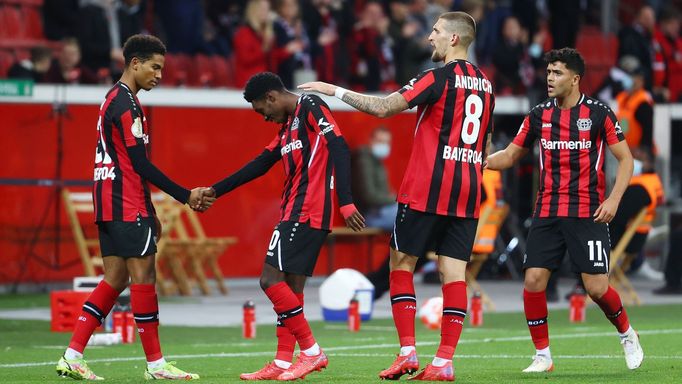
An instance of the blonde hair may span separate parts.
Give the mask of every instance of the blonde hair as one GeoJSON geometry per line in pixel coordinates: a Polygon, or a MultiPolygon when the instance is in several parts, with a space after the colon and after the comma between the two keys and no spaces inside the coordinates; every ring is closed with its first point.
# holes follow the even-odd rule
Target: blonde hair
{"type": "Polygon", "coordinates": [[[263,50],[268,51],[272,45],[274,33],[272,18],[269,15],[265,22],[261,22],[258,17],[258,13],[260,12],[259,7],[264,3],[270,4],[269,0],[249,0],[245,6],[244,17],[246,24],[255,30],[263,39],[263,50]]]}
{"type": "Polygon", "coordinates": [[[446,20],[445,27],[448,31],[458,35],[460,39],[461,43],[464,48],[468,48],[475,38],[476,32],[476,23],[472,16],[464,12],[448,12],[440,15],[440,19],[446,20]]]}

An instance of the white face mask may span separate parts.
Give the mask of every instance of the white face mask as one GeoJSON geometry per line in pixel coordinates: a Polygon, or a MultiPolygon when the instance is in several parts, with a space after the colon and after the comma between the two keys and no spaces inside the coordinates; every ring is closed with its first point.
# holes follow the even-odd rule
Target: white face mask
{"type": "Polygon", "coordinates": [[[642,173],[643,164],[640,160],[634,159],[633,162],[633,176],[641,175],[642,173]]]}
{"type": "Polygon", "coordinates": [[[632,90],[634,83],[634,82],[631,76],[627,75],[624,76],[624,77],[620,79],[620,81],[622,85],[624,90],[628,92],[632,90]]]}
{"type": "Polygon", "coordinates": [[[389,156],[390,152],[390,145],[385,143],[375,143],[377,144],[372,144],[371,149],[373,155],[379,159],[382,160],[389,156]]]}

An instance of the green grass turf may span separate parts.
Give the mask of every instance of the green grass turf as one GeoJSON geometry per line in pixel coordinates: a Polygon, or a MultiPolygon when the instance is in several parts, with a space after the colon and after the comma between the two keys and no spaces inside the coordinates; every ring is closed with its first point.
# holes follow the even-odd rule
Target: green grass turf
{"type": "MultiPolygon", "coordinates": [[[[682,306],[648,306],[628,309],[631,320],[640,332],[646,357],[640,370],[632,371],[627,370],[615,330],[594,305],[588,309],[587,322],[579,325],[568,323],[567,310],[550,311],[550,334],[556,370],[550,374],[522,374],[521,370],[527,366],[534,351],[522,313],[506,314],[485,313],[485,324],[479,328],[466,326],[454,362],[458,382],[475,383],[557,383],[681,383],[682,378],[682,306]]],[[[239,327],[161,327],[162,346],[167,359],[177,361],[180,368],[201,374],[201,383],[237,383],[239,373],[258,369],[274,355],[274,327],[258,326],[258,337],[252,340],[242,340],[239,327]]],[[[307,376],[306,382],[342,382],[361,383],[378,381],[377,373],[391,363],[397,350],[396,337],[391,320],[364,322],[359,333],[349,333],[343,324],[314,322],[312,326],[317,339],[329,355],[330,365],[327,370],[307,376]]],[[[49,332],[49,322],[0,320],[0,383],[65,383],[71,380],[58,378],[54,370],[54,363],[60,356],[69,339],[69,334],[49,332]],[[33,363],[20,368],[10,366],[21,363],[33,363]]],[[[138,340],[135,344],[88,348],[86,355],[94,371],[109,381],[129,383],[143,382],[144,356],[138,340]]],[[[422,366],[429,362],[435,352],[439,338],[438,332],[428,330],[417,323],[417,337],[422,366]]]]}

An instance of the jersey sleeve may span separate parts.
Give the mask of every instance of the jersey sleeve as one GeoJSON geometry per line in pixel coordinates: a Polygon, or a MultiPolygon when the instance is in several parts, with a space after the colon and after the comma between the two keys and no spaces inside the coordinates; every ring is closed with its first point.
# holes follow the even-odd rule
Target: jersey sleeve
{"type": "Polygon", "coordinates": [[[617,118],[611,109],[607,109],[607,111],[604,122],[603,127],[604,132],[603,133],[608,145],[613,145],[625,140],[624,134],[620,125],[617,118]]]}
{"type": "Polygon", "coordinates": [[[404,98],[407,102],[410,108],[420,104],[431,104],[436,102],[439,97],[439,82],[436,77],[436,72],[433,70],[428,70],[421,73],[416,77],[412,79],[398,91],[404,98]]]}
{"type": "Polygon", "coordinates": [[[536,138],[535,134],[531,128],[530,121],[530,113],[524,119],[515,137],[512,142],[517,145],[526,148],[530,148],[533,144],[536,138]]]}
{"type": "Polygon", "coordinates": [[[131,101],[128,105],[127,104],[118,118],[115,125],[120,129],[123,140],[126,147],[145,144],[144,137],[146,133],[144,129],[142,114],[138,107],[131,101]]]}

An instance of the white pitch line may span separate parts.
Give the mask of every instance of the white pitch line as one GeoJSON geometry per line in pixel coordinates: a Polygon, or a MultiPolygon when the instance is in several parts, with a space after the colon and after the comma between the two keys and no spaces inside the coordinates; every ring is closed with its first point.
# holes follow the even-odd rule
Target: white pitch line
{"type": "MultiPolygon", "coordinates": [[[[509,355],[505,354],[495,355],[496,354],[488,355],[470,354],[466,355],[460,354],[456,354],[454,359],[488,359],[492,358],[497,359],[529,359],[533,357],[529,355],[509,355]]],[[[560,359],[624,359],[623,355],[553,355],[553,358],[560,359]]],[[[328,356],[339,357],[392,357],[396,355],[393,353],[329,353],[328,356]]],[[[645,359],[655,359],[678,360],[682,360],[682,355],[645,355],[645,359]]],[[[424,354],[420,354],[419,357],[432,357],[435,355],[424,354]]]]}
{"type": "MultiPolygon", "coordinates": [[[[265,351],[261,352],[222,353],[200,354],[172,355],[165,356],[170,359],[241,357],[269,356],[274,352],[270,351],[265,351]]],[[[397,346],[394,342],[389,344],[358,345],[333,347],[324,348],[326,352],[331,352],[330,355],[338,355],[332,352],[337,351],[394,348],[397,346]]],[[[458,344],[469,344],[508,341],[525,341],[531,338],[528,336],[515,336],[503,338],[492,338],[473,340],[460,340],[458,344]]],[[[601,332],[595,333],[561,334],[552,336],[552,339],[572,339],[586,337],[600,337],[604,336],[615,337],[615,332],[601,332]]],[[[52,360],[51,362],[38,362],[6,364],[0,364],[0,368],[12,368],[42,366],[57,364],[52,360]]],[[[144,357],[123,357],[119,358],[111,358],[93,359],[87,361],[90,363],[135,361],[144,360],[144,357]]],[[[682,329],[666,329],[662,330],[645,330],[637,331],[641,335],[672,334],[678,334],[682,333],[682,329]]],[[[530,358],[526,355],[457,355],[457,358],[484,358],[500,356],[510,356],[501,358],[530,358]]],[[[611,355],[582,355],[571,357],[573,355],[564,355],[565,358],[585,359],[588,358],[612,358],[611,355]]],[[[682,359],[682,356],[671,355],[669,356],[648,356],[647,354],[646,358],[673,359],[682,359]]],[[[426,346],[439,344],[439,342],[433,341],[416,343],[419,346],[426,346]]],[[[357,354],[351,354],[354,356],[360,356],[357,354]]]]}

